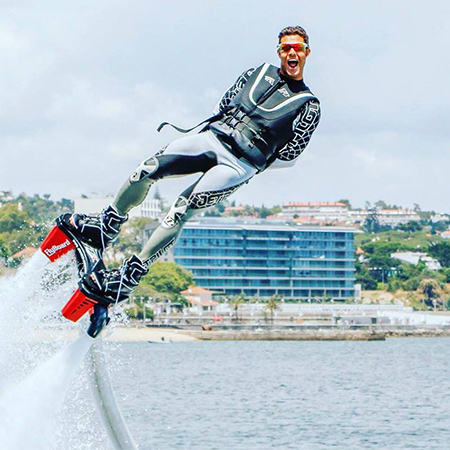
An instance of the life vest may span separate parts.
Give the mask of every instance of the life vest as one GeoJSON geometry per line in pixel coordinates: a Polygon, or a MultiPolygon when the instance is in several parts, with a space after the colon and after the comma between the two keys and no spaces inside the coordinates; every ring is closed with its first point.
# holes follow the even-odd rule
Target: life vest
{"type": "Polygon", "coordinates": [[[260,171],[264,170],[275,160],[277,151],[281,149],[294,138],[294,128],[293,123],[305,103],[313,99],[319,101],[304,84],[305,90],[298,92],[292,91],[286,79],[281,78],[279,68],[266,63],[256,69],[239,92],[231,101],[230,105],[221,115],[219,120],[211,121],[208,128],[221,140],[229,146],[233,153],[243,158],[260,171]]]}

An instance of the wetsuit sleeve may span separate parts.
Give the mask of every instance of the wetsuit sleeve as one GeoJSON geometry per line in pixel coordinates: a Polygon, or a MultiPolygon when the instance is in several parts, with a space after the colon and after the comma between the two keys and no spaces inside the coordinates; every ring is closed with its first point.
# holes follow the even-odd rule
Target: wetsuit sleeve
{"type": "Polygon", "coordinates": [[[293,123],[294,133],[294,138],[278,151],[275,161],[270,166],[270,168],[284,168],[293,166],[299,156],[307,146],[313,133],[319,124],[321,112],[319,103],[315,100],[311,100],[303,106],[299,114],[293,123]]]}
{"type": "Polygon", "coordinates": [[[240,92],[242,88],[248,80],[248,79],[257,68],[250,68],[239,76],[235,83],[225,92],[218,103],[214,109],[214,113],[216,114],[226,108],[230,103],[233,98],[240,92]]]}

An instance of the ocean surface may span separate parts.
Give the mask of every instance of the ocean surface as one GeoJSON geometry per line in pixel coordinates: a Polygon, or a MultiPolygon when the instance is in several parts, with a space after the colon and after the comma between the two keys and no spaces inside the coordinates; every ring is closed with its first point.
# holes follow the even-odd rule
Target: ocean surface
{"type": "Polygon", "coordinates": [[[139,449],[385,449],[450,449],[450,338],[409,338],[370,342],[310,342],[288,341],[264,342],[200,342],[161,344],[136,343],[109,344],[110,374],[120,408],[139,449]]]}

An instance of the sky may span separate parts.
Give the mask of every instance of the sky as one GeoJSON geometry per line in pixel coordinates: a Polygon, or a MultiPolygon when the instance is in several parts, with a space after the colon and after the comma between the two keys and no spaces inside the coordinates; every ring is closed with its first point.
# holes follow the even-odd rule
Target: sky
{"type": "MultiPolygon", "coordinates": [[[[271,206],[294,201],[334,201],[348,198],[355,208],[379,200],[408,207],[417,202],[423,209],[450,213],[448,190],[450,167],[450,56],[449,2],[442,0],[361,0],[255,1],[173,0],[161,3],[151,0],[73,0],[64,3],[59,0],[3,0],[0,10],[0,190],[51,195],[53,199],[72,198],[93,193],[114,194],[139,163],[182,134],[166,128],[159,134],[155,129],[163,120],[189,127],[209,116],[222,94],[244,70],[267,62],[277,65],[277,34],[284,26],[301,24],[308,31],[312,51],[305,68],[305,81],[321,101],[322,120],[309,145],[292,169],[269,170],[259,175],[229,198],[237,203],[271,206]]],[[[169,202],[197,177],[161,181],[160,192],[169,202]]]]}

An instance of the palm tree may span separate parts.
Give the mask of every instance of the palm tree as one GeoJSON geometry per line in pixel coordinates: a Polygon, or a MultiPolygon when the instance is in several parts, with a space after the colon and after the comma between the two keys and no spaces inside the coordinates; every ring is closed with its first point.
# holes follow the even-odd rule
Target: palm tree
{"type": "Polygon", "coordinates": [[[238,295],[233,297],[232,297],[230,302],[230,306],[234,311],[235,312],[235,316],[234,320],[237,322],[239,321],[239,317],[238,314],[239,308],[246,300],[245,294],[242,293],[238,295]]]}
{"type": "Polygon", "coordinates": [[[438,281],[432,278],[425,278],[420,282],[419,286],[418,291],[424,295],[425,295],[425,303],[429,306],[433,305],[435,311],[436,309],[437,303],[441,300],[440,296],[442,292],[441,286],[438,281]]]}
{"type": "Polygon", "coordinates": [[[269,311],[270,313],[272,325],[274,322],[274,312],[280,309],[279,306],[280,295],[276,294],[270,298],[267,303],[264,309],[265,311],[269,311]]]}

